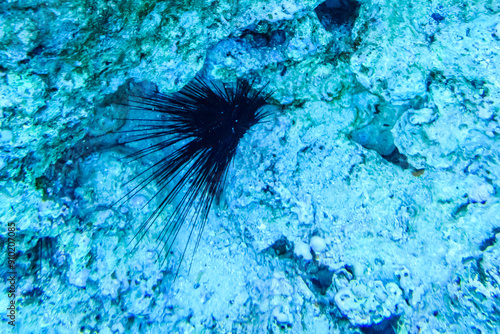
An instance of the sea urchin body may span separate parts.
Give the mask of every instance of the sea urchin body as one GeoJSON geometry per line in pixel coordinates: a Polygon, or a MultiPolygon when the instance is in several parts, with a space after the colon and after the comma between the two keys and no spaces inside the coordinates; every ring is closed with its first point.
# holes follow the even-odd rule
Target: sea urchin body
{"type": "MultiPolygon", "coordinates": [[[[133,120],[139,122],[138,126],[127,132],[129,137],[123,144],[139,142],[149,145],[126,157],[133,160],[157,153],[162,155],[150,167],[140,173],[126,183],[134,183],[133,188],[118,202],[122,202],[140,193],[150,182],[155,182],[159,190],[147,203],[166,190],[166,196],[157,199],[160,203],[138,230],[134,238],[138,243],[155,222],[161,221],[162,228],[157,240],[161,246],[160,254],[165,254],[164,261],[181,229],[185,226],[189,241],[195,239],[194,250],[198,247],[208,214],[213,203],[220,196],[226,179],[228,168],[235,154],[239,141],[250,128],[268,115],[261,109],[271,94],[263,94],[262,90],[254,91],[248,81],[239,79],[235,86],[218,86],[207,82],[199,78],[195,79],[177,93],[167,95],[156,92],[137,97],[130,98],[129,105],[132,110],[146,116],[133,120]],[[168,205],[173,205],[173,209],[166,219],[159,219],[168,205]]],[[[184,258],[189,243],[185,244],[179,264],[184,258]]]]}

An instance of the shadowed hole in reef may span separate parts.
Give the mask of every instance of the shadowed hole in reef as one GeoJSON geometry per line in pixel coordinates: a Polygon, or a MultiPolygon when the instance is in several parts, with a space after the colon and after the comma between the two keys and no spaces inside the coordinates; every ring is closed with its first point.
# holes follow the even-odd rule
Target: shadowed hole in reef
{"type": "Polygon", "coordinates": [[[408,169],[412,167],[408,162],[406,156],[400,153],[398,149],[394,144],[394,140],[390,131],[383,130],[379,131],[371,127],[366,127],[353,131],[350,135],[351,140],[359,144],[365,148],[376,151],[381,157],[387,161],[404,169],[408,169]]]}
{"type": "Polygon", "coordinates": [[[331,31],[336,29],[342,26],[346,26],[351,29],[359,13],[359,9],[360,5],[359,2],[351,0],[328,0],[318,5],[315,9],[315,12],[319,20],[324,27],[327,31],[331,31]]]}
{"type": "Polygon", "coordinates": [[[310,274],[309,278],[311,282],[314,287],[320,294],[325,295],[328,289],[331,285],[333,280],[333,276],[334,274],[327,266],[321,265],[320,265],[317,270],[314,274],[310,274]]]}
{"type": "Polygon", "coordinates": [[[294,257],[294,255],[293,251],[294,247],[293,243],[289,241],[286,237],[284,237],[284,236],[274,242],[271,246],[264,250],[264,253],[267,253],[271,255],[276,256],[280,258],[290,258],[290,259],[294,257]]]}
{"type": "Polygon", "coordinates": [[[492,231],[492,236],[484,240],[483,241],[479,247],[481,251],[485,251],[488,247],[493,246],[497,241],[496,235],[499,233],[500,233],[500,227],[494,227],[492,231]]]}
{"type": "Polygon", "coordinates": [[[398,322],[400,318],[400,316],[391,316],[393,317],[383,319],[381,322],[367,326],[360,327],[361,332],[364,334],[394,334],[398,333],[398,322]]]}
{"type": "Polygon", "coordinates": [[[301,256],[297,256],[294,252],[294,243],[290,241],[285,237],[283,236],[262,252],[264,253],[278,258],[281,260],[288,261],[288,264],[296,270],[303,273],[302,277],[306,281],[310,282],[309,287],[312,291],[320,294],[324,296],[332,283],[334,274],[327,266],[319,264],[314,258],[309,261],[305,261],[301,256]]]}
{"type": "Polygon", "coordinates": [[[382,155],[383,158],[389,162],[401,167],[402,169],[406,169],[410,168],[410,166],[407,160],[406,156],[400,153],[397,147],[395,147],[392,153],[388,155],[382,155]]]}
{"type": "Polygon", "coordinates": [[[372,111],[371,119],[358,127],[349,134],[350,139],[367,149],[375,151],[385,160],[404,169],[414,168],[408,162],[407,157],[399,151],[394,142],[394,138],[391,131],[399,118],[404,111],[403,109],[386,104],[376,104],[371,107],[372,111]]]}

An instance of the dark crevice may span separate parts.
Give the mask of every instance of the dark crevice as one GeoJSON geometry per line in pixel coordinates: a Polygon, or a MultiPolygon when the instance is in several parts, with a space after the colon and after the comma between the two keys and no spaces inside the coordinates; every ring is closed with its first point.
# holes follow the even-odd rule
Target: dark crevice
{"type": "Polygon", "coordinates": [[[481,251],[485,251],[488,247],[493,246],[496,242],[496,234],[500,233],[500,227],[497,227],[492,230],[492,235],[491,237],[484,240],[483,241],[479,247],[481,251]]]}
{"type": "Polygon", "coordinates": [[[400,167],[405,170],[405,169],[409,169],[411,167],[407,160],[407,157],[403,154],[400,153],[397,147],[396,146],[394,150],[391,154],[387,155],[382,155],[382,158],[391,163],[400,167]]]}
{"type": "Polygon", "coordinates": [[[360,327],[361,332],[365,334],[395,334],[399,331],[397,330],[398,326],[398,322],[400,318],[400,316],[391,316],[393,317],[383,319],[381,322],[364,327],[360,327]]]}
{"type": "Polygon", "coordinates": [[[358,15],[360,6],[359,2],[351,0],[327,0],[316,7],[315,12],[319,20],[327,31],[332,31],[342,26],[346,26],[351,29],[358,15]]]}

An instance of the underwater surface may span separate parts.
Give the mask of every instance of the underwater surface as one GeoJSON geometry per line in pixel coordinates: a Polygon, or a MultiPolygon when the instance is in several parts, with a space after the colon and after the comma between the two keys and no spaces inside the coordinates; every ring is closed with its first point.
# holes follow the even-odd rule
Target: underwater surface
{"type": "Polygon", "coordinates": [[[496,0],[437,1],[373,0],[195,0],[173,1],[127,0],[7,0],[0,3],[0,310],[1,333],[500,333],[500,2],[496,0]],[[187,128],[179,127],[168,134],[175,144],[163,146],[155,118],[148,126],[140,125],[158,109],[149,102],[159,100],[169,120],[172,102],[188,119],[192,109],[198,113],[188,123],[203,131],[199,151],[188,151],[186,165],[173,165],[170,183],[154,172],[162,158],[167,164],[188,145],[187,128]],[[178,98],[198,78],[209,84],[213,92],[187,101],[178,98]],[[223,152],[214,160],[204,160],[204,172],[188,170],[209,145],[213,152],[223,152]],[[228,132],[216,131],[200,118],[218,108],[230,115],[209,117],[228,132]],[[229,88],[239,82],[249,82],[253,90],[247,95],[229,88]],[[223,143],[226,138],[236,139],[236,150],[223,143]],[[140,128],[143,139],[129,140],[140,128]],[[252,95],[264,100],[253,105],[252,95]],[[203,188],[188,188],[199,181],[203,188]]]}

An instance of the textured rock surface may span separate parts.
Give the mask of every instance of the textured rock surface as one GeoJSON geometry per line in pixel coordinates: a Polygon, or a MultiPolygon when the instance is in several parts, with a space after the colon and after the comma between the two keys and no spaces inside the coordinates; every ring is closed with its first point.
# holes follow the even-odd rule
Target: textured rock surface
{"type": "MultiPolygon", "coordinates": [[[[20,333],[64,332],[137,333],[141,332],[348,333],[396,328],[398,332],[493,332],[498,326],[499,256],[500,126],[499,120],[500,8],[496,1],[440,2],[362,1],[353,18],[341,26],[323,11],[350,5],[348,0],[329,0],[322,4],[322,20],[314,10],[321,1],[186,1],[179,4],[145,1],[25,1],[0,3],[0,200],[2,263],[7,259],[7,223],[15,222],[17,228],[18,326],[20,333]],[[256,77],[256,85],[273,91],[270,121],[256,126],[241,141],[221,203],[213,208],[194,260],[185,261],[175,282],[175,266],[187,237],[182,235],[164,268],[157,263],[157,224],[133,250],[133,236],[157,204],[148,200],[159,189],[151,183],[143,196],[135,197],[120,207],[110,206],[128,192],[123,183],[151,162],[147,158],[126,164],[121,159],[135,147],[93,151],[91,147],[109,144],[103,135],[124,125],[113,117],[127,117],[129,111],[118,104],[128,92],[156,86],[163,92],[177,91],[197,74],[231,83],[238,77],[256,77]]],[[[0,287],[5,292],[8,283],[2,280],[0,287]]],[[[2,326],[9,326],[2,312],[2,326]]]]}

